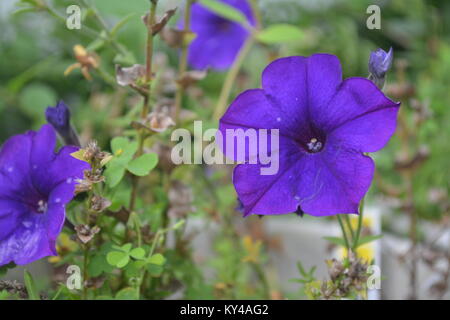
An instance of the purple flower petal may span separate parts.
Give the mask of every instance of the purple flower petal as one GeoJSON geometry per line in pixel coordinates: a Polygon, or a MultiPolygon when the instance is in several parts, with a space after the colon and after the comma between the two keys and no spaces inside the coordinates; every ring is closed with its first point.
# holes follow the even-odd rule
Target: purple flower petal
{"type": "Polygon", "coordinates": [[[21,222],[10,235],[0,241],[0,265],[8,264],[13,261],[16,265],[23,265],[50,255],[56,255],[55,241],[48,238],[44,216],[27,214],[22,216],[21,222]]]}
{"type": "MultiPolygon", "coordinates": [[[[192,4],[191,21],[191,29],[196,35],[196,37],[189,47],[188,62],[191,67],[198,69],[205,69],[209,67],[218,70],[224,70],[230,67],[234,61],[240,49],[249,35],[249,33],[243,26],[236,22],[228,20],[217,15],[199,3],[192,4]]],[[[220,0],[223,2],[241,11],[247,18],[250,25],[254,25],[255,21],[250,6],[246,0],[220,0]]],[[[182,19],[178,24],[179,29],[184,28],[182,19]]]]}
{"type": "Polygon", "coordinates": [[[88,168],[88,164],[71,157],[70,153],[76,151],[77,147],[64,147],[58,154],[54,153],[56,141],[56,135],[53,128],[49,125],[44,125],[39,132],[31,132],[15,136],[6,141],[0,151],[0,266],[13,261],[17,264],[26,264],[46,256],[56,254],[55,241],[61,230],[65,217],[65,206],[74,196],[75,179],[83,177],[83,171],[88,168]]]}
{"type": "Polygon", "coordinates": [[[358,209],[359,203],[366,193],[372,181],[374,169],[374,164],[371,158],[354,151],[346,149],[341,146],[328,143],[323,152],[308,158],[308,161],[304,161],[297,182],[298,184],[296,196],[301,199],[299,204],[303,211],[314,216],[322,216],[343,213],[359,213],[358,209]]]}
{"type": "Polygon", "coordinates": [[[371,81],[361,78],[350,78],[343,82],[340,89],[332,101],[324,109],[322,121],[321,125],[329,130],[329,139],[344,144],[349,148],[353,148],[361,152],[375,152],[384,147],[395,131],[397,115],[399,109],[400,103],[395,103],[386,97],[371,81]]]}
{"type": "Polygon", "coordinates": [[[76,178],[83,178],[80,175],[80,168],[85,169],[89,168],[88,164],[76,159],[69,155],[79,149],[73,146],[66,146],[61,149],[57,155],[53,152],[49,153],[49,150],[54,150],[56,143],[56,133],[50,125],[44,125],[41,129],[33,138],[33,146],[31,152],[31,163],[33,184],[43,193],[48,194],[58,185],[67,181],[74,187],[76,178]]]}

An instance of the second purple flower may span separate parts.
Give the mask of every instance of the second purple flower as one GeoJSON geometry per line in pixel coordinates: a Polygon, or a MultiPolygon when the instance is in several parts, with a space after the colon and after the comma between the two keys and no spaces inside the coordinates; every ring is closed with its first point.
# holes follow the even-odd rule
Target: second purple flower
{"type": "MultiPolygon", "coordinates": [[[[308,214],[316,216],[323,216],[344,213],[358,213],[358,205],[370,186],[374,171],[374,161],[363,153],[377,151],[384,147],[396,129],[396,121],[399,104],[390,100],[369,80],[362,78],[350,78],[343,81],[340,63],[337,57],[329,54],[316,54],[309,57],[289,57],[276,60],[265,69],[262,76],[262,89],[247,90],[237,97],[220,120],[220,130],[226,138],[226,130],[271,129],[279,129],[279,171],[273,175],[260,175],[261,164],[240,164],[234,169],[233,182],[239,197],[244,207],[244,215],[254,214],[265,215],[292,213],[299,209],[308,214]]],[[[227,150],[226,155],[231,158],[235,158],[236,154],[227,150]]]]}
{"type": "MultiPolygon", "coordinates": [[[[196,69],[200,69],[212,68],[216,70],[225,70],[231,66],[245,41],[250,33],[239,23],[221,17],[208,9],[199,3],[194,3],[192,7],[191,22],[191,30],[197,35],[189,47],[188,62],[190,66],[196,69]]],[[[242,12],[248,20],[250,25],[255,25],[255,21],[252,12],[251,8],[247,0],[219,0],[222,2],[229,5],[242,12]]],[[[181,21],[178,26],[183,26],[181,21]]]]}

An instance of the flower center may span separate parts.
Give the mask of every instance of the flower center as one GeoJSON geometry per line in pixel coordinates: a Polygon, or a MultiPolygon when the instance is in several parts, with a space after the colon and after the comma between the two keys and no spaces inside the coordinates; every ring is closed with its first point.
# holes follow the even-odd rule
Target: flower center
{"type": "Polygon", "coordinates": [[[323,147],[323,143],[316,138],[312,138],[307,144],[308,151],[311,153],[316,153],[321,151],[323,147]]]}
{"type": "Polygon", "coordinates": [[[37,212],[40,213],[45,213],[47,210],[48,206],[47,202],[43,200],[39,200],[37,204],[37,212]]]}

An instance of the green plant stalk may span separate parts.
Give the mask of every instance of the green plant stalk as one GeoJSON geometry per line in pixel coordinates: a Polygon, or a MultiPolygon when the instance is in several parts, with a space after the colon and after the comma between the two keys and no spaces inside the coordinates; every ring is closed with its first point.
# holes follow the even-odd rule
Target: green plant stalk
{"type": "MultiPolygon", "coordinates": [[[[150,97],[151,89],[152,71],[153,49],[153,32],[152,27],[155,21],[157,1],[151,1],[150,12],[147,21],[147,33],[146,56],[146,68],[145,81],[148,86],[148,94],[144,98],[144,103],[141,112],[140,119],[144,121],[149,112],[150,108],[150,97]]],[[[130,212],[134,212],[137,195],[139,180],[139,176],[133,176],[132,181],[132,189],[130,197],[129,210],[130,212]]],[[[139,157],[143,152],[144,143],[146,136],[146,132],[142,130],[138,130],[138,150],[135,157],[139,157]]]]}
{"type": "Polygon", "coordinates": [[[271,292],[268,280],[264,271],[258,263],[252,262],[251,264],[257,275],[262,285],[264,295],[264,299],[271,299],[271,292]]]}
{"type": "Polygon", "coordinates": [[[352,240],[353,242],[355,238],[355,233],[352,227],[351,221],[349,215],[347,214],[345,214],[345,221],[350,234],[350,236],[352,240]]]}
{"type": "MultiPolygon", "coordinates": [[[[148,257],[149,258],[153,255],[160,237],[164,232],[165,231],[158,230],[155,235],[151,248],[149,252],[148,257]]],[[[139,292],[141,294],[143,294],[145,291],[145,285],[147,277],[147,273],[148,274],[146,269],[144,269],[141,276],[141,281],[139,287],[140,287],[139,292]]]]}
{"type": "Polygon", "coordinates": [[[353,243],[353,250],[355,253],[356,255],[356,249],[358,248],[358,244],[360,237],[362,229],[363,219],[364,208],[365,198],[363,198],[360,203],[358,220],[357,229],[355,233],[355,237],[353,243]]]}
{"type": "MultiPolygon", "coordinates": [[[[191,8],[194,0],[187,0],[184,15],[184,27],[182,39],[181,52],[179,63],[179,67],[178,76],[182,77],[187,70],[188,45],[186,42],[186,34],[190,32],[191,8]]],[[[181,110],[183,97],[184,93],[184,86],[178,82],[177,89],[175,99],[175,113],[174,117],[175,117],[174,121],[178,124],[179,116],[181,110]]]]}
{"type": "Polygon", "coordinates": [[[256,23],[256,27],[257,29],[261,29],[262,27],[262,19],[258,4],[258,0],[250,0],[250,4],[255,18],[256,23]]]}
{"type": "Polygon", "coordinates": [[[213,119],[218,121],[223,114],[227,105],[228,100],[234,83],[237,76],[245,59],[253,45],[255,40],[253,35],[250,35],[247,39],[240,51],[232,66],[227,75],[220,94],[219,99],[214,111],[213,119]]]}
{"type": "Polygon", "coordinates": [[[346,230],[340,214],[338,214],[337,217],[340,227],[342,232],[346,247],[347,251],[348,252],[350,248],[350,244],[348,239],[346,230]]]}
{"type": "Polygon", "coordinates": [[[86,243],[84,246],[83,266],[83,300],[87,300],[88,292],[88,285],[87,287],[89,277],[88,270],[89,249],[89,243],[86,243]]]}

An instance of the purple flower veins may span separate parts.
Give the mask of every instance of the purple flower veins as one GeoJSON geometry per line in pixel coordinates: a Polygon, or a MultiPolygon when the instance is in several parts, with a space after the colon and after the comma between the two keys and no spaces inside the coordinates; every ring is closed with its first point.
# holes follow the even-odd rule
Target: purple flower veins
{"type": "MultiPolygon", "coordinates": [[[[219,129],[226,138],[226,129],[279,129],[279,171],[273,175],[260,175],[261,163],[254,164],[242,163],[234,169],[233,182],[239,198],[244,206],[244,216],[251,214],[265,215],[293,213],[300,209],[304,213],[316,216],[323,216],[344,213],[358,213],[358,205],[370,186],[374,171],[374,163],[371,158],[362,153],[376,152],[385,146],[395,130],[397,114],[400,104],[390,100],[369,80],[362,78],[350,78],[343,81],[340,63],[337,57],[329,54],[316,54],[309,57],[290,57],[278,59],[267,66],[262,75],[262,89],[254,89],[245,91],[236,98],[221,119],[219,129]]],[[[237,153],[225,150],[227,156],[234,159],[237,153]]]]}
{"type": "MultiPolygon", "coordinates": [[[[217,70],[225,70],[231,66],[245,41],[250,33],[239,23],[223,18],[212,12],[197,2],[192,5],[191,20],[191,30],[197,35],[189,47],[188,58],[188,62],[191,67],[202,70],[210,67],[217,70]]],[[[219,0],[241,11],[247,18],[250,25],[255,25],[255,21],[250,6],[246,0],[219,0]]],[[[184,26],[181,20],[178,25],[181,29],[184,26]]]]}
{"type": "Polygon", "coordinates": [[[75,152],[78,148],[70,146],[63,147],[57,154],[53,153],[56,143],[56,135],[54,129],[49,125],[43,125],[39,131],[32,131],[12,137],[6,141],[0,150],[0,266],[13,262],[19,265],[27,264],[46,256],[56,255],[55,242],[62,228],[65,217],[65,205],[73,199],[76,180],[83,177],[83,171],[90,166],[86,163],[74,158],[69,154],[75,152]]]}

